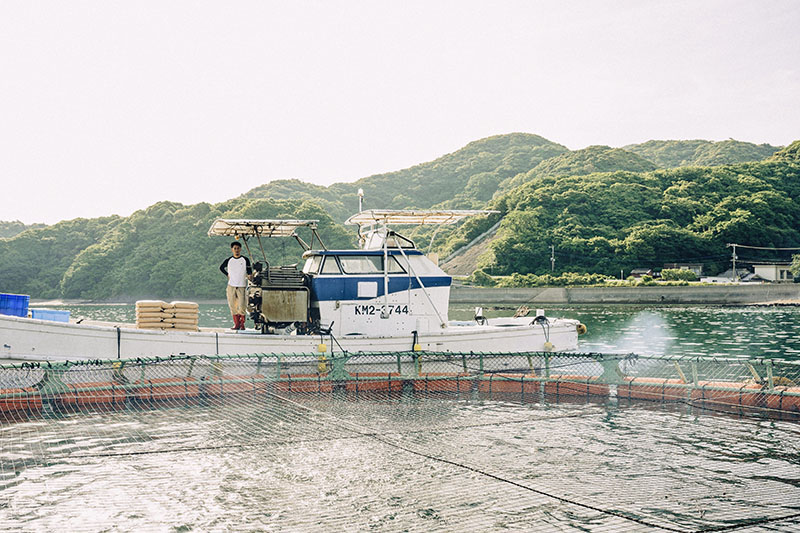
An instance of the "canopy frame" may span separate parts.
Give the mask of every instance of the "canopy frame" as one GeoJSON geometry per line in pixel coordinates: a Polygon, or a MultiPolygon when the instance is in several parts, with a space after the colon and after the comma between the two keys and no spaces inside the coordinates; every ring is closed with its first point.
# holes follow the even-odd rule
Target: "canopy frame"
{"type": "Polygon", "coordinates": [[[243,240],[249,256],[252,256],[248,243],[249,238],[256,237],[265,263],[269,267],[262,241],[262,237],[269,238],[290,237],[295,239],[305,252],[311,249],[317,240],[323,250],[327,250],[317,231],[319,220],[275,219],[216,219],[208,230],[208,236],[228,236],[243,240]],[[310,246],[295,231],[302,227],[310,228],[312,234],[310,246]]]}
{"type": "Polygon", "coordinates": [[[350,225],[369,226],[379,224],[384,224],[388,226],[401,225],[433,225],[454,224],[465,218],[475,216],[495,214],[500,212],[493,210],[400,210],[374,209],[360,212],[348,218],[345,224],[350,225]]]}
{"type": "Polygon", "coordinates": [[[457,223],[466,218],[474,216],[486,216],[500,212],[495,210],[402,210],[374,209],[360,212],[350,217],[345,221],[345,225],[358,225],[358,233],[360,242],[365,243],[366,239],[365,235],[376,232],[383,232],[385,241],[392,234],[414,243],[396,232],[389,230],[389,226],[406,225],[438,225],[432,236],[428,248],[428,254],[431,251],[434,239],[442,225],[451,225],[457,223]],[[365,226],[371,228],[366,231],[362,231],[365,226]],[[377,225],[378,229],[372,229],[377,225]]]}

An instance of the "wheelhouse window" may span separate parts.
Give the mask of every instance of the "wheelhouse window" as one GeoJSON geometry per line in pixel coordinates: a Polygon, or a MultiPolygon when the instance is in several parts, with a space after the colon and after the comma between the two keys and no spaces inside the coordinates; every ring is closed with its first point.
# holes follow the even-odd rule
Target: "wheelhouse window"
{"type": "MultiPolygon", "coordinates": [[[[396,256],[388,256],[388,273],[393,274],[401,274],[406,273],[407,269],[403,267],[396,256]]],[[[403,257],[402,262],[407,265],[407,261],[403,257]]]]}
{"type": "Polygon", "coordinates": [[[322,256],[317,255],[309,258],[306,261],[303,268],[303,272],[307,274],[315,274],[319,272],[319,268],[322,261],[322,256]]]}
{"type": "MultiPolygon", "coordinates": [[[[383,265],[383,255],[370,255],[368,256],[340,256],[339,259],[342,265],[342,269],[345,274],[356,275],[382,274],[384,270],[383,265]]],[[[389,256],[387,265],[389,274],[404,274],[406,271],[397,260],[394,256],[389,256]]]]}
{"type": "Polygon", "coordinates": [[[382,256],[341,256],[340,258],[344,273],[349,274],[379,274],[383,272],[382,260],[382,256]]]}
{"type": "Polygon", "coordinates": [[[335,256],[326,256],[321,270],[321,274],[341,274],[340,268],[335,256]]]}

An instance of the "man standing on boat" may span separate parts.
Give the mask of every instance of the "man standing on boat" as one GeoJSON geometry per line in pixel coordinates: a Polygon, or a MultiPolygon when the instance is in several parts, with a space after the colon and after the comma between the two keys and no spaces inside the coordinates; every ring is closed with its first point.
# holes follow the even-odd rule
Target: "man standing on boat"
{"type": "Polygon", "coordinates": [[[226,291],[228,304],[234,320],[234,330],[245,330],[246,306],[246,294],[247,278],[252,279],[252,270],[249,259],[241,255],[241,243],[235,240],[231,245],[232,256],[224,260],[220,266],[220,271],[228,277],[228,282],[226,291]]]}

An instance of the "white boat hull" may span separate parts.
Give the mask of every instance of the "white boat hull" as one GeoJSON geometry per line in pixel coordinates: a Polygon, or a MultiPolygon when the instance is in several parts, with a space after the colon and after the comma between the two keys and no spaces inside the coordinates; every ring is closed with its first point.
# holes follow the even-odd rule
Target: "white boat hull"
{"type": "MultiPolygon", "coordinates": [[[[317,353],[320,344],[325,344],[327,352],[385,352],[408,351],[413,350],[414,338],[409,334],[394,336],[372,336],[356,335],[336,338],[334,343],[330,337],[294,335],[263,335],[253,331],[208,331],[193,332],[161,330],[140,330],[133,326],[97,325],[62,323],[0,315],[0,360],[63,361],[148,357],[176,355],[238,355],[268,353],[317,353]]],[[[498,324],[480,325],[451,325],[440,330],[419,334],[417,341],[423,351],[442,352],[520,352],[569,351],[577,349],[577,320],[550,319],[548,327],[530,324],[529,318],[497,320],[498,324]]]]}

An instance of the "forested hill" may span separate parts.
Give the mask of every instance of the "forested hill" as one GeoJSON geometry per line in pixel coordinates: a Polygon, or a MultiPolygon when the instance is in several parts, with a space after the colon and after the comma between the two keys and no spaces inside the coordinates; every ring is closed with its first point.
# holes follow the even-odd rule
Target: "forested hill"
{"type": "Polygon", "coordinates": [[[770,157],[768,161],[779,161],[793,163],[800,163],[800,140],[799,140],[792,143],[786,147],[780,150],[770,157]]]}
{"type": "MultiPolygon", "coordinates": [[[[492,245],[498,273],[544,272],[549,269],[549,245],[556,246],[559,269],[569,271],[593,271],[608,274],[639,267],[660,268],[666,263],[693,262],[706,264],[706,272],[714,273],[729,267],[730,257],[727,242],[766,247],[799,247],[800,240],[800,165],[781,162],[761,162],[715,167],[696,167],[640,173],[620,172],[537,179],[515,189],[496,203],[505,213],[499,239],[492,245]]],[[[740,265],[752,258],[742,251],[740,265]]],[[[760,259],[774,259],[761,252],[760,259]]]]}
{"type": "MultiPolygon", "coordinates": [[[[0,292],[24,293],[39,298],[78,298],[100,300],[122,300],[146,297],[171,298],[223,298],[225,281],[217,266],[230,254],[229,238],[208,236],[207,231],[215,218],[285,218],[320,219],[320,234],[329,247],[348,247],[353,239],[353,232],[336,223],[314,202],[260,199],[243,201],[233,200],[213,205],[204,203],[188,206],[171,202],[161,202],[124,218],[115,216],[95,219],[77,219],[25,232],[10,240],[0,241],[0,292]]],[[[267,255],[269,260],[285,264],[297,262],[302,251],[294,239],[273,239],[267,255]]],[[[256,248],[251,256],[258,258],[260,254],[256,248]]],[[[303,233],[302,238],[309,243],[310,236],[303,233]]]]}
{"type": "MultiPolygon", "coordinates": [[[[533,175],[524,184],[494,199],[488,206],[501,212],[487,219],[470,221],[450,235],[442,250],[444,255],[457,249],[501,219],[501,226],[487,253],[478,263],[494,274],[529,273],[543,274],[550,271],[550,245],[555,248],[557,271],[588,272],[612,274],[638,267],[661,268],[665,263],[682,262],[704,263],[706,273],[715,273],[730,267],[730,252],[726,243],[783,248],[800,247],[800,141],[796,141],[764,161],[712,167],[693,167],[641,172],[614,172],[559,176],[533,175]]],[[[740,262],[788,258],[765,251],[743,251],[739,253],[740,262]]]]}
{"type": "Polygon", "coordinates": [[[403,170],[363,178],[354,182],[334,184],[326,188],[294,180],[277,180],[248,191],[242,198],[316,198],[341,222],[353,213],[358,204],[357,192],[360,187],[365,193],[365,208],[428,208],[436,205],[452,208],[469,208],[484,205],[494,194],[501,182],[534,167],[544,160],[569,151],[566,147],[533,134],[515,133],[491,137],[470,143],[462,149],[429,162],[403,170]]]}
{"type": "Polygon", "coordinates": [[[500,193],[507,192],[537,176],[582,175],[591,173],[623,170],[637,172],[683,166],[711,166],[762,160],[774,154],[778,148],[767,144],[756,144],[732,140],[716,142],[702,140],[680,141],[654,141],[618,148],[595,146],[573,151],[537,135],[513,133],[495,136],[473,142],[461,149],[432,161],[403,170],[366,177],[354,182],[337,183],[327,187],[307,183],[297,179],[272,181],[244,193],[240,198],[309,199],[318,202],[338,221],[344,221],[358,206],[357,192],[360,187],[365,193],[365,208],[480,208],[500,193]]]}
{"type": "MultiPolygon", "coordinates": [[[[216,268],[229,252],[228,239],[208,237],[206,233],[214,218],[319,218],[321,233],[329,247],[351,247],[356,232],[340,223],[357,209],[356,190],[365,189],[365,208],[496,208],[501,214],[469,221],[459,228],[439,231],[434,246],[442,255],[461,246],[502,218],[500,229],[483,262],[497,273],[549,271],[549,246],[556,247],[557,269],[615,274],[624,269],[692,259],[723,267],[728,255],[723,244],[733,242],[771,246],[798,246],[800,222],[800,140],[776,153],[748,143],[723,143],[730,158],[753,158],[760,161],[720,166],[667,169],[630,146],[625,149],[596,146],[574,151],[535,135],[511,134],[482,139],[434,161],[403,170],[324,187],[293,180],[273,181],[226,202],[188,206],[164,201],[130,215],[65,221],[46,227],[26,227],[17,222],[0,226],[9,230],[7,238],[0,237],[0,292],[24,293],[36,298],[80,298],[110,300],[143,298],[220,298],[225,282],[216,268]]],[[[268,243],[268,260],[283,263],[297,262],[301,251],[293,241],[279,240],[268,243]]],[[[682,146],[663,141],[658,157],[683,161],[682,146]]],[[[422,229],[413,235],[424,243],[431,232],[422,229]]]]}
{"type": "Polygon", "coordinates": [[[33,224],[27,225],[19,221],[0,221],[0,239],[7,238],[11,238],[28,229],[34,229],[46,226],[43,224],[33,224]]]}
{"type": "Polygon", "coordinates": [[[658,167],[652,162],[634,153],[618,148],[611,148],[607,146],[591,146],[584,149],[561,154],[543,161],[531,170],[525,173],[521,173],[501,184],[500,191],[507,191],[519,186],[537,177],[579,175],[584,175],[596,172],[625,171],[637,172],[654,170],[658,167]]]}
{"type": "Polygon", "coordinates": [[[624,150],[635,153],[649,160],[660,168],[668,168],[690,166],[714,166],[763,160],[776,152],[780,148],[767,144],[757,145],[730,139],[725,141],[715,142],[703,140],[653,140],[640,144],[624,146],[624,150]]]}

